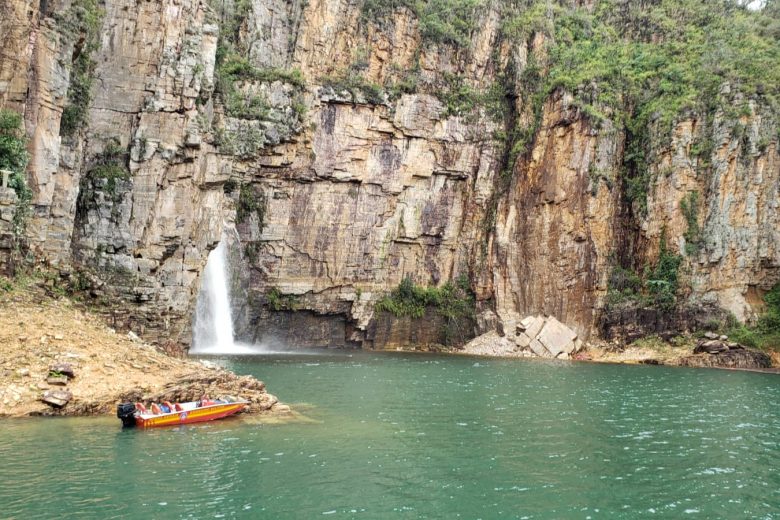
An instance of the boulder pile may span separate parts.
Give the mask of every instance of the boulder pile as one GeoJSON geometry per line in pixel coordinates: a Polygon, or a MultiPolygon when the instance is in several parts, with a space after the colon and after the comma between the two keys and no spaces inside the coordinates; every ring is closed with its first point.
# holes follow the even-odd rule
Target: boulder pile
{"type": "Polygon", "coordinates": [[[729,340],[728,336],[708,332],[703,339],[699,340],[694,350],[694,355],[682,358],[678,363],[683,366],[700,367],[715,367],[749,369],[766,369],[771,367],[771,357],[764,352],[755,349],[751,349],[729,340]]]}
{"type": "Polygon", "coordinates": [[[472,354],[523,357],[534,357],[569,359],[574,354],[582,349],[583,343],[578,337],[577,333],[552,316],[529,316],[522,319],[505,319],[501,321],[498,332],[490,332],[476,338],[464,347],[464,352],[472,354]]]}
{"type": "Polygon", "coordinates": [[[715,333],[707,332],[704,339],[700,340],[694,350],[694,354],[706,353],[709,354],[717,354],[731,350],[744,350],[745,347],[735,342],[730,342],[728,336],[723,335],[719,336],[715,333]]]}
{"type": "Polygon", "coordinates": [[[559,321],[555,317],[529,316],[515,324],[514,341],[520,348],[529,350],[539,357],[550,358],[562,358],[567,359],[582,348],[582,342],[578,337],[577,333],[559,321]]]}

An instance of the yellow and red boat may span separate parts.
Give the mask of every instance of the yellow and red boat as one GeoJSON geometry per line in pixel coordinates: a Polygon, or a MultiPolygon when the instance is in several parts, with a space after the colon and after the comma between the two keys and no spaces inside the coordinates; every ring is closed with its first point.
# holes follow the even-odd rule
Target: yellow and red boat
{"type": "Polygon", "coordinates": [[[136,426],[145,428],[152,427],[171,426],[210,421],[224,418],[241,411],[248,405],[248,401],[231,399],[213,400],[206,398],[199,401],[172,404],[166,401],[160,404],[153,403],[148,410],[142,403],[123,403],[118,406],[117,415],[125,427],[136,426]]]}

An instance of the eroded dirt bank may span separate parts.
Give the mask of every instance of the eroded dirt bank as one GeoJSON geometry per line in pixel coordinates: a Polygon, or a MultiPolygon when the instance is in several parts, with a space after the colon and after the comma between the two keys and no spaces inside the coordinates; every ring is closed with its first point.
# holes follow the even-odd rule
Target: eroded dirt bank
{"type": "Polygon", "coordinates": [[[0,292],[0,410],[0,416],[59,415],[93,415],[114,413],[117,403],[124,401],[179,401],[196,400],[205,394],[214,397],[225,395],[239,396],[251,401],[248,413],[286,413],[291,410],[265,389],[265,384],[250,376],[239,376],[209,363],[171,357],[135,337],[118,333],[104,325],[99,318],[67,298],[52,296],[39,287],[11,288],[0,292]],[[67,401],[62,407],[43,400],[55,403],[67,401]]]}

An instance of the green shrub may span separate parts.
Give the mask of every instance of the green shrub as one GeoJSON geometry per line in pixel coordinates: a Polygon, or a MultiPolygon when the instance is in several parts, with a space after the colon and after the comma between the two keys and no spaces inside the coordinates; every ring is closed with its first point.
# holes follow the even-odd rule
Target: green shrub
{"type": "Polygon", "coordinates": [[[239,198],[237,207],[236,222],[240,224],[246,221],[250,215],[255,214],[258,220],[259,231],[262,232],[264,226],[265,208],[266,204],[264,192],[262,190],[256,191],[251,184],[242,184],[239,190],[239,198]]]}
{"type": "Polygon", "coordinates": [[[9,188],[13,188],[17,196],[17,201],[14,215],[13,226],[14,234],[18,242],[24,234],[30,213],[30,204],[32,200],[32,192],[27,184],[26,175],[26,169],[29,158],[26,147],[27,141],[24,132],[21,115],[14,111],[2,109],[0,113],[0,170],[10,170],[9,188]]]}
{"type": "Polygon", "coordinates": [[[375,308],[376,312],[387,312],[399,317],[407,316],[418,319],[423,317],[429,308],[443,318],[443,326],[442,331],[445,344],[451,345],[460,343],[469,336],[470,326],[475,318],[475,297],[470,287],[468,279],[465,275],[458,278],[454,283],[448,282],[440,287],[419,287],[409,277],[405,277],[397,288],[378,302],[375,308]]]}
{"type": "Polygon", "coordinates": [[[665,231],[663,231],[661,238],[659,257],[655,265],[645,265],[642,276],[631,270],[618,266],[614,267],[608,282],[607,305],[618,305],[628,301],[640,306],[650,306],[670,310],[676,306],[678,292],[680,288],[679,273],[683,260],[681,256],[670,251],[667,246],[665,231]]]}
{"type": "Polygon", "coordinates": [[[69,8],[63,12],[53,15],[62,39],[72,39],[75,45],[70,73],[70,81],[67,94],[67,103],[64,107],[60,125],[60,135],[65,136],[72,136],[85,124],[88,114],[88,110],[91,100],[96,64],[92,56],[100,47],[100,38],[99,34],[103,13],[96,0],[74,0],[69,8]]]}
{"type": "Polygon", "coordinates": [[[471,33],[476,29],[478,9],[484,5],[483,0],[365,0],[362,7],[362,21],[369,21],[382,24],[388,20],[394,11],[399,8],[404,7],[412,11],[419,19],[420,32],[424,42],[452,45],[458,47],[467,47],[470,41],[471,33]]]}
{"type": "Polygon", "coordinates": [[[440,287],[422,287],[415,284],[410,277],[405,277],[396,289],[379,301],[376,306],[376,311],[383,311],[391,313],[398,317],[409,316],[415,318],[423,317],[428,307],[435,308],[443,317],[454,318],[473,314],[474,298],[469,286],[467,278],[461,276],[455,284],[449,282],[440,287]]]}
{"type": "Polygon", "coordinates": [[[679,271],[683,258],[679,255],[675,254],[668,249],[665,236],[665,232],[662,232],[660,250],[658,262],[648,275],[646,284],[652,297],[656,306],[663,308],[670,309],[674,307],[677,301],[677,292],[679,288],[679,271]]]}
{"type": "Polygon", "coordinates": [[[612,269],[608,283],[608,294],[607,298],[608,304],[619,304],[626,301],[641,301],[644,283],[641,277],[632,270],[617,266],[612,269]]]}
{"type": "Polygon", "coordinates": [[[349,93],[354,103],[362,95],[366,102],[370,104],[376,105],[385,103],[386,94],[384,90],[381,86],[366,80],[363,75],[351,70],[349,72],[339,75],[327,76],[320,78],[320,83],[324,86],[331,87],[335,92],[340,93],[345,91],[349,93]]]}
{"type": "Polygon", "coordinates": [[[0,169],[9,170],[12,172],[24,172],[28,162],[28,157],[21,115],[14,111],[2,109],[0,112],[0,169]]]}
{"type": "Polygon", "coordinates": [[[765,307],[763,313],[758,319],[756,323],[752,326],[737,324],[730,328],[727,333],[732,340],[751,347],[776,350],[780,351],[780,283],[777,283],[764,297],[765,307]]]}
{"type": "Polygon", "coordinates": [[[701,245],[701,237],[700,228],[698,223],[699,201],[699,195],[698,191],[692,191],[681,201],[680,206],[687,223],[687,228],[684,237],[686,241],[685,249],[687,254],[690,256],[698,253],[701,245]]]}
{"type": "Polygon", "coordinates": [[[86,194],[98,187],[113,197],[114,202],[118,202],[121,194],[118,192],[119,182],[130,179],[131,175],[127,165],[128,153],[121,145],[118,138],[111,138],[105,144],[103,150],[95,155],[81,185],[86,188],[86,194]]]}
{"type": "Polygon", "coordinates": [[[9,292],[13,290],[14,286],[11,280],[8,279],[4,277],[0,276],[0,292],[9,292]]]}
{"type": "Polygon", "coordinates": [[[299,305],[298,298],[294,295],[285,295],[277,287],[271,287],[266,294],[266,299],[268,307],[275,311],[290,310],[294,311],[298,309],[299,305]]]}

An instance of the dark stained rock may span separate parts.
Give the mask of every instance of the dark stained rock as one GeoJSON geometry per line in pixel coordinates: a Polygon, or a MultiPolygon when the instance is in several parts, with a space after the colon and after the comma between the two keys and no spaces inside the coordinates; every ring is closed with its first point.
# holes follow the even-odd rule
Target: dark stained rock
{"type": "Polygon", "coordinates": [[[304,310],[294,311],[281,310],[259,314],[245,330],[239,330],[236,335],[242,340],[250,343],[275,345],[279,348],[358,348],[360,344],[349,341],[350,333],[350,324],[345,313],[320,314],[304,310]]]}
{"type": "Polygon", "coordinates": [[[442,345],[459,348],[475,337],[475,321],[466,318],[460,323],[452,323],[448,328],[448,321],[437,312],[429,308],[421,318],[416,318],[408,316],[397,317],[387,312],[378,312],[368,328],[364,348],[379,350],[393,350],[397,348],[407,348],[421,346],[442,345]]]}
{"type": "Polygon", "coordinates": [[[73,397],[72,393],[66,390],[54,390],[45,392],[40,400],[48,404],[57,408],[61,408],[65,406],[73,397]]]}
{"type": "Polygon", "coordinates": [[[771,359],[769,355],[764,352],[754,349],[743,348],[737,349],[731,349],[715,354],[701,353],[686,357],[681,359],[678,364],[681,366],[696,367],[713,367],[728,368],[751,369],[763,369],[771,367],[771,359]]]}
{"type": "MultiPolygon", "coordinates": [[[[703,330],[711,330],[723,326],[728,321],[728,313],[715,305],[705,304],[690,304],[678,307],[672,310],[641,306],[633,302],[627,302],[605,308],[599,320],[600,337],[608,341],[617,340],[627,343],[652,335],[657,335],[667,340],[678,335],[703,330]]],[[[715,340],[719,338],[718,334],[711,332],[705,337],[715,340]]]]}

